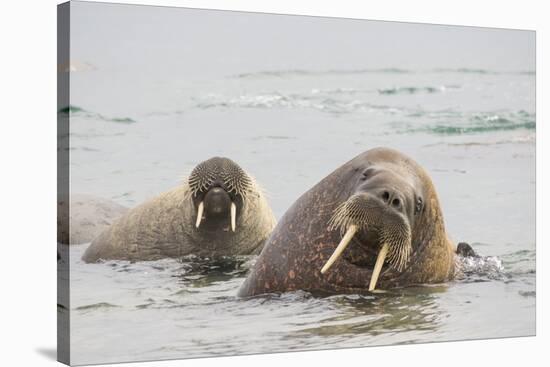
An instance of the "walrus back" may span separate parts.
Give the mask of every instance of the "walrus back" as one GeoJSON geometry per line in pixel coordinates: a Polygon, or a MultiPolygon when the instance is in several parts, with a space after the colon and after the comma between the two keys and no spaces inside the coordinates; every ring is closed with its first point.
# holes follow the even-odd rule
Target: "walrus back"
{"type": "Polygon", "coordinates": [[[190,199],[188,187],[184,185],[164,193],[142,204],[128,212],[99,235],[88,248],[82,258],[86,262],[96,262],[101,259],[110,260],[147,261],[170,257],[175,258],[191,255],[211,257],[254,254],[260,252],[266,239],[272,231],[276,221],[264,195],[256,185],[255,190],[259,195],[251,195],[240,225],[235,232],[220,231],[214,234],[195,229],[195,210],[190,199]]]}
{"type": "Polygon", "coordinates": [[[175,257],[180,254],[179,244],[183,241],[181,227],[176,224],[177,220],[181,220],[182,212],[179,205],[183,200],[184,191],[180,188],[176,188],[146,202],[131,210],[100,234],[91,244],[82,257],[85,262],[96,262],[101,259],[106,260],[114,259],[119,260],[153,260],[165,257],[175,257]]]}
{"type": "MultiPolygon", "coordinates": [[[[129,209],[111,200],[87,194],[71,194],[69,202],[62,202],[58,203],[59,210],[64,210],[68,212],[70,216],[70,220],[68,244],[82,244],[91,242],[101,233],[119,218],[129,210],[129,209]]],[[[67,244],[67,241],[62,242],[67,244]]]]}

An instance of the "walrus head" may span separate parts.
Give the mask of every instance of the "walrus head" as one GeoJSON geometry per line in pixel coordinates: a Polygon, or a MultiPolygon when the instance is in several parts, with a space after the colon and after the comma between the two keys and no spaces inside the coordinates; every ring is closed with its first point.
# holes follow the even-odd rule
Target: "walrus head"
{"type": "Polygon", "coordinates": [[[378,166],[374,163],[360,173],[358,181],[353,190],[343,202],[336,207],[328,224],[329,230],[337,230],[341,232],[342,238],[336,249],[320,271],[324,274],[341,255],[350,243],[355,243],[347,255],[354,263],[373,268],[369,286],[369,291],[374,290],[384,263],[398,273],[403,271],[409,263],[413,249],[413,235],[415,223],[419,215],[424,209],[424,195],[411,172],[402,169],[403,165],[398,164],[388,167],[388,163],[378,166]]]}
{"type": "Polygon", "coordinates": [[[396,150],[382,147],[365,151],[336,169],[303,194],[284,214],[264,244],[263,249],[238,293],[239,296],[253,296],[258,294],[302,290],[317,294],[338,294],[349,293],[358,294],[380,288],[388,289],[413,285],[445,282],[454,276],[456,267],[454,249],[445,229],[443,214],[434,184],[426,170],[412,159],[396,150]]]}
{"type": "Polygon", "coordinates": [[[253,186],[253,180],[242,168],[230,159],[221,157],[214,157],[199,164],[194,168],[188,178],[189,191],[197,214],[195,223],[195,227],[199,229],[201,224],[205,223],[209,229],[216,230],[229,221],[232,232],[236,232],[237,218],[242,210],[248,195],[251,193],[253,186]]]}

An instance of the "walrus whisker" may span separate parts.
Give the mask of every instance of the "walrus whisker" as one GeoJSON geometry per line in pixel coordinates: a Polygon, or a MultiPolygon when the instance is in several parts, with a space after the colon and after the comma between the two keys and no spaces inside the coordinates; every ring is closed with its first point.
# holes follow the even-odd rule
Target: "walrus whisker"
{"type": "Polygon", "coordinates": [[[231,216],[231,228],[233,232],[235,232],[236,226],[236,204],[233,202],[231,202],[230,214],[231,216]]]}
{"type": "Polygon", "coordinates": [[[387,255],[388,261],[392,268],[398,271],[402,271],[408,262],[410,257],[411,251],[412,250],[410,228],[401,226],[390,226],[384,229],[382,236],[382,243],[385,243],[389,245],[389,249],[387,255]]]}
{"type": "Polygon", "coordinates": [[[253,181],[243,169],[235,163],[231,161],[223,163],[220,175],[229,192],[233,192],[237,195],[239,195],[245,200],[248,193],[250,192],[253,185],[253,181]]]}
{"type": "Polygon", "coordinates": [[[358,228],[356,225],[350,225],[347,231],[339,244],[329,259],[325,264],[321,270],[321,273],[324,274],[333,264],[337,260],[348,245],[356,232],[357,232],[358,228]]]}
{"type": "Polygon", "coordinates": [[[198,207],[196,223],[196,228],[199,228],[202,218],[204,209],[204,203],[205,202],[201,201],[198,207]]]}
{"type": "Polygon", "coordinates": [[[389,249],[389,245],[386,243],[384,243],[381,249],[378,254],[369,285],[369,291],[373,291],[375,289],[378,278],[382,269],[383,264],[389,249]]]}

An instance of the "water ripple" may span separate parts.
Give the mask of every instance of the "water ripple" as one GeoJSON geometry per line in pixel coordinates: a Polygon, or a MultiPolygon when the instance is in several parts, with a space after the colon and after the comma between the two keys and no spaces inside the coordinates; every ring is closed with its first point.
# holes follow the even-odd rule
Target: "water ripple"
{"type": "Polygon", "coordinates": [[[535,74],[535,70],[514,70],[504,71],[476,68],[469,68],[463,67],[461,68],[439,68],[419,70],[415,70],[399,68],[369,68],[347,69],[311,70],[297,69],[275,70],[269,70],[231,75],[229,78],[241,79],[246,78],[278,78],[320,76],[349,75],[370,74],[422,74],[435,73],[458,74],[493,75],[525,75],[530,76],[535,74]]]}
{"type": "Polygon", "coordinates": [[[124,124],[129,124],[137,122],[129,117],[108,117],[96,112],[89,111],[85,109],[78,106],[71,105],[58,109],[58,114],[63,115],[78,117],[82,117],[84,118],[124,124]]]}

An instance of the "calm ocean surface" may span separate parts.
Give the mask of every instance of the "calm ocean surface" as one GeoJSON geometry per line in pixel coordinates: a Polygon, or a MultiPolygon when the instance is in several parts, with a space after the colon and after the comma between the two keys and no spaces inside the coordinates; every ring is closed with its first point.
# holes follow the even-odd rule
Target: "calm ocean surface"
{"type": "Polygon", "coordinates": [[[398,61],[386,67],[358,68],[334,62],[333,67],[319,68],[285,67],[216,70],[215,74],[185,75],[173,71],[173,64],[147,69],[144,63],[124,69],[75,51],[81,59],[71,76],[71,107],[60,113],[70,113],[71,192],[93,194],[132,207],[176,185],[199,162],[216,155],[231,157],[263,185],[278,219],[296,198],[339,166],[367,149],[379,146],[393,147],[413,157],[431,173],[439,194],[448,230],[453,240],[470,242],[485,259],[465,263],[465,278],[442,285],[397,290],[377,295],[345,295],[317,299],[304,291],[239,300],[235,294],[255,258],[238,258],[215,264],[172,259],[135,263],[113,261],[99,264],[84,264],[79,260],[88,244],[71,247],[71,357],[74,364],[83,364],[367,346],[531,335],[535,335],[535,69],[481,69],[462,66],[413,67],[398,61]]]}

